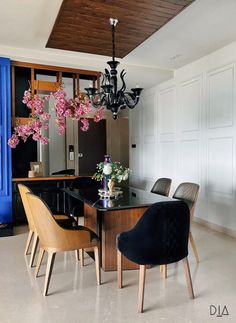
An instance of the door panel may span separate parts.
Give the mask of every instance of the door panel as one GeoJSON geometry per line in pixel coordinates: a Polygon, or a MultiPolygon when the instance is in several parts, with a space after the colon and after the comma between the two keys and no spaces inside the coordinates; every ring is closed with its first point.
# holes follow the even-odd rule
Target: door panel
{"type": "Polygon", "coordinates": [[[90,123],[90,127],[88,131],[84,132],[79,129],[79,145],[78,149],[79,153],[79,175],[93,175],[96,170],[96,164],[99,162],[104,160],[104,156],[106,153],[106,120],[101,120],[100,122],[96,123],[92,121],[90,123]]]}

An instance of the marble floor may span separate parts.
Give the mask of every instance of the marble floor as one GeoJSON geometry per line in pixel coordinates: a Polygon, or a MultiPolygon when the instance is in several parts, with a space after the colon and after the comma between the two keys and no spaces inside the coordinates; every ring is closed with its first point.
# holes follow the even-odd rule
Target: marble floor
{"type": "MultiPolygon", "coordinates": [[[[87,256],[85,260],[85,265],[82,269],[75,259],[75,254],[71,252],[57,255],[47,298],[42,295],[45,269],[45,260],[43,263],[40,277],[35,279],[33,275],[34,270],[28,267],[29,256],[24,257],[23,252],[27,235],[27,227],[16,227],[15,236],[0,238],[0,323],[7,323],[96,323],[128,323],[151,322],[186,323],[227,322],[236,322],[236,239],[220,234],[195,224],[192,228],[200,254],[201,262],[197,265],[193,256],[191,248],[189,257],[196,299],[190,300],[188,296],[182,264],[174,264],[169,266],[169,276],[165,281],[161,278],[158,267],[151,268],[147,272],[144,307],[144,314],[137,314],[138,279],[138,271],[125,271],[124,276],[125,287],[121,290],[117,290],[116,277],[116,272],[102,272],[102,286],[96,287],[95,267],[93,261],[87,256]],[[214,305],[218,310],[215,315],[210,315],[210,305],[214,305]],[[224,316],[217,317],[223,311],[224,316]]],[[[216,311],[211,307],[212,313],[216,311]]]]}

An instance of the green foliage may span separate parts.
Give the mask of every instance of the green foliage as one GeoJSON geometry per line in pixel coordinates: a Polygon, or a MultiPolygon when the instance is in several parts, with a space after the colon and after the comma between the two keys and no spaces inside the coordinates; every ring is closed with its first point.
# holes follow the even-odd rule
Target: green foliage
{"type": "MultiPolygon", "coordinates": [[[[109,172],[111,179],[120,183],[121,181],[129,179],[128,178],[129,174],[131,171],[130,169],[123,166],[122,166],[120,162],[112,162],[108,164],[112,167],[111,168],[111,172],[109,172]]],[[[96,165],[97,170],[93,176],[92,178],[98,181],[100,181],[103,179],[104,175],[104,166],[106,169],[107,163],[103,162],[101,162],[96,165]]]]}

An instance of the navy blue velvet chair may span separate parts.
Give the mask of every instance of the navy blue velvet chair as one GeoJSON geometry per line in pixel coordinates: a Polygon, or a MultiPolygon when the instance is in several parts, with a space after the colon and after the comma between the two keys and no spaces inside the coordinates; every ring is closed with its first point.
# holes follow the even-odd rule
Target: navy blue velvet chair
{"type": "Polygon", "coordinates": [[[189,209],[186,203],[182,201],[171,201],[169,202],[160,202],[155,204],[148,208],[144,214],[137,223],[131,230],[123,232],[117,236],[117,260],[118,282],[118,287],[122,289],[122,255],[123,255],[130,260],[140,265],[139,288],[139,293],[138,308],[139,312],[143,312],[143,306],[145,279],[146,265],[165,265],[183,260],[185,272],[189,293],[191,298],[194,298],[193,290],[188,261],[188,244],[190,221],[190,214],[189,209]]]}

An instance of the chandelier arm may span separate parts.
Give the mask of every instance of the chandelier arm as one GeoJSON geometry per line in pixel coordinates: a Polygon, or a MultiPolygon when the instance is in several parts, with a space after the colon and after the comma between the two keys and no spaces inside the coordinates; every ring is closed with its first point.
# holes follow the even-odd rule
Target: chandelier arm
{"type": "Polygon", "coordinates": [[[120,74],[120,77],[122,82],[122,86],[120,90],[121,91],[123,91],[123,93],[126,89],[126,84],[124,80],[124,77],[126,73],[124,69],[123,69],[120,74]]]}
{"type": "Polygon", "coordinates": [[[102,73],[102,78],[101,85],[104,85],[105,77],[104,73],[102,73]]]}
{"type": "Polygon", "coordinates": [[[131,93],[127,92],[125,94],[129,95],[131,98],[133,102],[131,104],[127,96],[124,95],[124,100],[126,105],[131,109],[132,109],[137,105],[139,101],[139,97],[133,97],[133,95],[131,93]]]}
{"type": "Polygon", "coordinates": [[[93,97],[90,98],[92,104],[94,108],[97,108],[103,105],[104,103],[105,96],[102,92],[98,92],[100,93],[96,93],[93,97]],[[98,96],[100,97],[98,102],[96,102],[96,97],[98,96]]]}
{"type": "Polygon", "coordinates": [[[116,51],[115,42],[115,28],[119,20],[110,17],[110,21],[112,36],[112,59],[106,63],[110,66],[109,70],[105,68],[102,79],[100,92],[94,87],[85,88],[87,94],[95,108],[101,106],[105,107],[112,112],[113,118],[117,119],[118,114],[121,109],[125,109],[127,107],[133,109],[137,105],[139,101],[140,95],[143,89],[136,85],[136,87],[131,89],[131,92],[125,92],[126,88],[125,77],[126,73],[124,69],[120,72],[120,78],[121,86],[118,91],[118,80],[117,73],[118,75],[117,67],[120,62],[115,60],[115,49],[116,51]]]}
{"type": "Polygon", "coordinates": [[[105,68],[105,85],[107,82],[110,83],[110,78],[111,78],[109,70],[105,68]]]}

